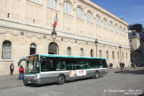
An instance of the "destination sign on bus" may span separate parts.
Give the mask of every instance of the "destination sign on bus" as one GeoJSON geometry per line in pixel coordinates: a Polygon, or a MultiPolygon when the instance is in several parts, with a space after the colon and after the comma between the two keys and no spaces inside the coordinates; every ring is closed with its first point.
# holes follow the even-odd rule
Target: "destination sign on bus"
{"type": "Polygon", "coordinates": [[[33,61],[38,60],[38,56],[31,56],[33,57],[29,57],[29,61],[33,61]]]}

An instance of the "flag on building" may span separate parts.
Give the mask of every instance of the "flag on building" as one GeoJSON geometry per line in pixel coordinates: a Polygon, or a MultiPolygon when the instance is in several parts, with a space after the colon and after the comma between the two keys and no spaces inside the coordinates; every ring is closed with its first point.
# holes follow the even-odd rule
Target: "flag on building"
{"type": "Polygon", "coordinates": [[[56,15],[54,22],[54,27],[56,27],[58,21],[57,12],[56,15]]]}

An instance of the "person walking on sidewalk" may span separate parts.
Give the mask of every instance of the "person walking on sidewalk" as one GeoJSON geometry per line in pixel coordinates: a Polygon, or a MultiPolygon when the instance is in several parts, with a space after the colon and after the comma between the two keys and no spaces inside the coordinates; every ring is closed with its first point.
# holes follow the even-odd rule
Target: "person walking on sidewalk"
{"type": "Polygon", "coordinates": [[[125,67],[125,65],[122,61],[120,64],[120,70],[123,71],[125,67]]]}
{"type": "Polygon", "coordinates": [[[21,65],[19,69],[19,79],[22,80],[24,79],[24,69],[22,65],[21,65]]]}
{"type": "Polygon", "coordinates": [[[109,65],[110,69],[114,68],[113,67],[113,64],[111,62],[109,65]]]}
{"type": "Polygon", "coordinates": [[[123,64],[122,62],[122,70],[124,70],[125,66],[124,62],[123,64]]]}
{"type": "Polygon", "coordinates": [[[10,65],[10,75],[13,75],[14,69],[14,64],[12,62],[10,65]]]}
{"type": "Polygon", "coordinates": [[[134,63],[132,63],[131,66],[132,67],[135,69],[136,68],[136,64],[134,63]]]}
{"type": "Polygon", "coordinates": [[[122,72],[122,63],[120,61],[120,69],[122,72]]]}

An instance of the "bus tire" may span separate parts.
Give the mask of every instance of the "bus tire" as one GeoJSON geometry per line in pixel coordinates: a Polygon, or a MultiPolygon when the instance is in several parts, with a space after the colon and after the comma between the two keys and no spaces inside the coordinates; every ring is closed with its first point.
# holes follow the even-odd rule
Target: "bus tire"
{"type": "Polygon", "coordinates": [[[96,71],[95,73],[95,77],[96,79],[100,77],[100,75],[99,71],[96,71]]]}
{"type": "Polygon", "coordinates": [[[59,75],[58,79],[58,83],[57,81],[58,85],[61,85],[65,83],[65,76],[63,75],[59,75]]]}

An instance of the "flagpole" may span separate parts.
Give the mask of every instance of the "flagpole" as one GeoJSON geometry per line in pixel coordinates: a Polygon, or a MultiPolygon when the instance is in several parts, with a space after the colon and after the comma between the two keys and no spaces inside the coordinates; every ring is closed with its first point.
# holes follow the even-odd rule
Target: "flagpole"
{"type": "Polygon", "coordinates": [[[54,43],[57,35],[56,30],[57,20],[58,22],[57,16],[57,12],[54,20],[53,29],[53,30],[51,34],[52,38],[53,38],[53,41],[54,43]]]}

